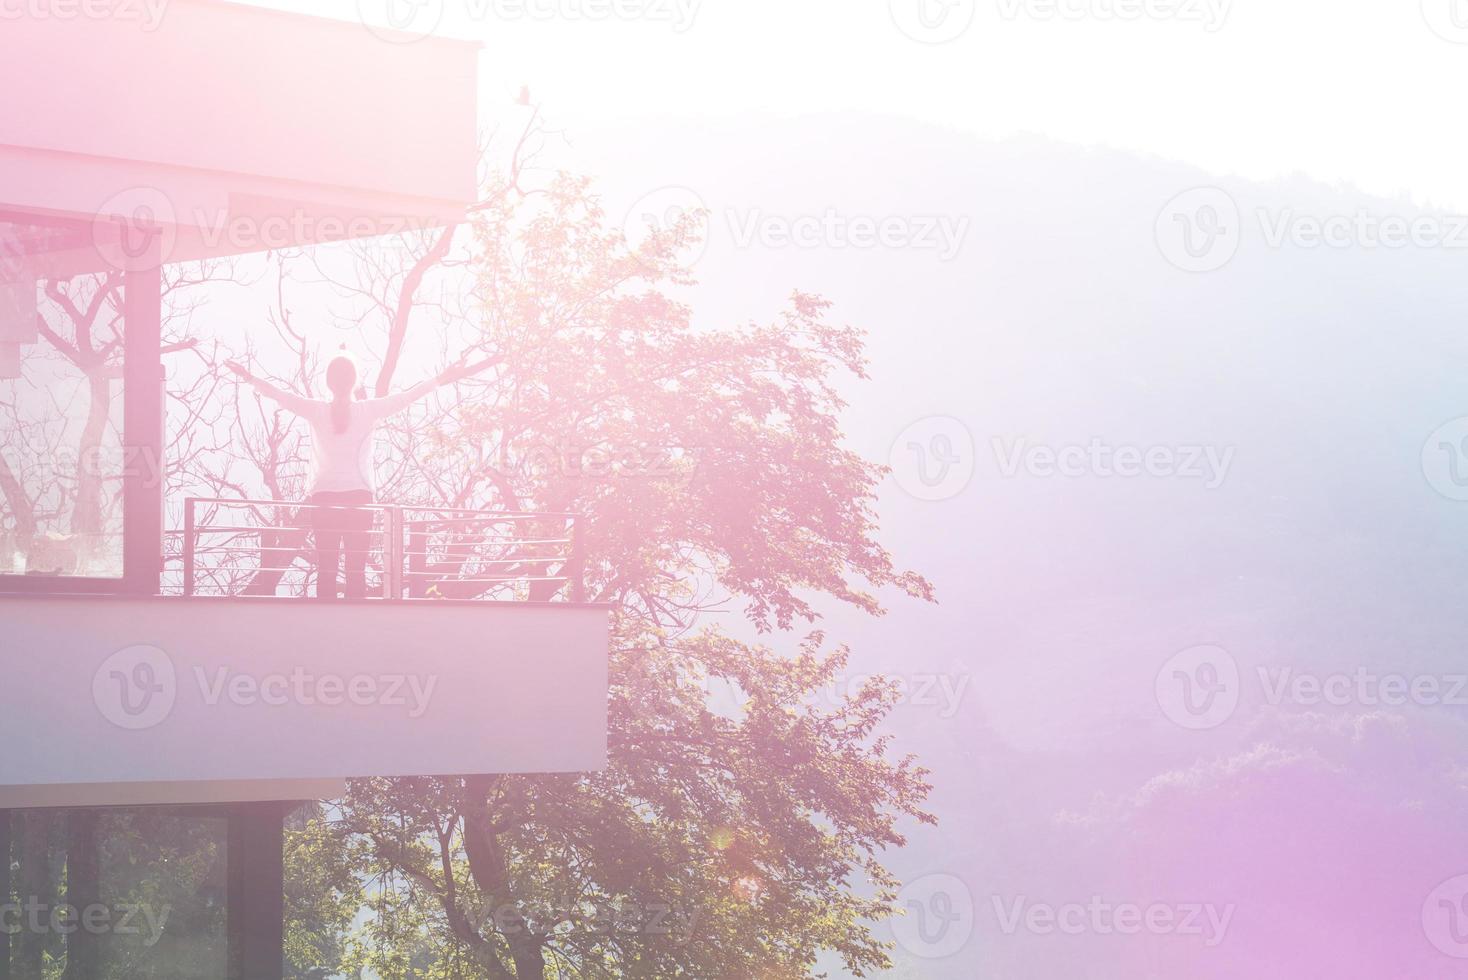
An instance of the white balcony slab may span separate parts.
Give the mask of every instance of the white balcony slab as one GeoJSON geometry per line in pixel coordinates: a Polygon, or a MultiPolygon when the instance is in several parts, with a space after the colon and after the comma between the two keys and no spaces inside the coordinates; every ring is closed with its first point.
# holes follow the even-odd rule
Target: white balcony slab
{"type": "Polygon", "coordinates": [[[299,789],[354,777],[595,771],[606,765],[607,609],[567,604],[273,600],[8,597],[0,599],[0,732],[11,749],[0,756],[0,806],[115,805],[139,802],[213,802],[242,798],[277,799],[311,796],[299,789]]]}
{"type": "Polygon", "coordinates": [[[181,806],[216,805],[249,802],[341,799],[347,791],[346,780],[336,780],[148,783],[63,784],[42,786],[0,787],[0,810],[11,809],[94,807],[181,806]]]}

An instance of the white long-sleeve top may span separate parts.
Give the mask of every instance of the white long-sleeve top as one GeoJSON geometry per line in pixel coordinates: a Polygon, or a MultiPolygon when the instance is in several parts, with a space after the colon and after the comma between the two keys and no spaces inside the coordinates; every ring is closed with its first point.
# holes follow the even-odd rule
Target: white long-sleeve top
{"type": "Polygon", "coordinates": [[[337,431],[332,420],[332,401],[307,398],[262,385],[280,405],[305,419],[311,428],[313,472],[308,493],[366,491],[375,494],[374,435],[378,422],[406,408],[438,386],[435,381],[426,381],[406,391],[381,398],[352,401],[350,405],[350,422],[344,431],[337,431]]]}

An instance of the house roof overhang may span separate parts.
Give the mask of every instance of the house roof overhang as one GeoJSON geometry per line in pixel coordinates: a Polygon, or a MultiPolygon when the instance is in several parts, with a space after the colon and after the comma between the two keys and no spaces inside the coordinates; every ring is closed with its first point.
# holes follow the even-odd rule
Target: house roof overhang
{"type": "Polygon", "coordinates": [[[115,267],[129,257],[129,230],[154,228],[163,262],[301,246],[458,222],[475,197],[477,175],[476,76],[479,45],[460,41],[408,38],[358,23],[287,14],[215,0],[170,0],[155,23],[141,19],[144,6],[131,0],[88,0],[77,17],[31,16],[7,20],[0,32],[0,81],[8,95],[0,104],[0,260],[0,274],[9,279],[68,276],[115,267]]]}

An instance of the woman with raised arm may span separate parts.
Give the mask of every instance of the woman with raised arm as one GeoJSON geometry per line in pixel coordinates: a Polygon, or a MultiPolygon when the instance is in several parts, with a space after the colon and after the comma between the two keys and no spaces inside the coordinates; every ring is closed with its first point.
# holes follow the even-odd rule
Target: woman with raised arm
{"type": "Polygon", "coordinates": [[[325,373],[325,383],[332,396],[330,400],[312,399],[286,392],[257,377],[236,361],[227,361],[225,366],[262,394],[309,422],[312,435],[313,475],[306,501],[310,506],[317,556],[317,598],[338,599],[338,569],[344,557],[346,598],[364,598],[366,593],[365,570],[370,546],[371,512],[360,508],[375,502],[374,433],[378,422],[410,406],[439,387],[472,375],[486,365],[468,367],[462,358],[438,377],[399,393],[376,399],[359,398],[357,365],[343,353],[330,360],[325,373]]]}

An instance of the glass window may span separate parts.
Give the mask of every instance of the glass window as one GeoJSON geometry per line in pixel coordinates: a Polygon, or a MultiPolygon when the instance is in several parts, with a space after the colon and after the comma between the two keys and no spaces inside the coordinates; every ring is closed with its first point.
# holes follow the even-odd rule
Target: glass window
{"type": "Polygon", "coordinates": [[[123,332],[122,273],[83,271],[98,265],[87,227],[0,214],[0,576],[118,578],[122,575],[122,389],[123,332]]]}
{"type": "Polygon", "coordinates": [[[10,937],[10,976],[51,980],[80,974],[96,980],[192,980],[226,976],[228,949],[227,914],[227,819],[157,808],[92,810],[29,810],[0,815],[10,820],[10,894],[1,905],[0,926],[10,937]]]}

